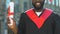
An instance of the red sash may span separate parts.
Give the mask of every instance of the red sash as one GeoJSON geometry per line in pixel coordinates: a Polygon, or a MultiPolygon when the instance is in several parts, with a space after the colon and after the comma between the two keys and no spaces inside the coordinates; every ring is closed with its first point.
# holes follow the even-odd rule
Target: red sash
{"type": "Polygon", "coordinates": [[[26,12],[26,13],[29,18],[35,23],[39,30],[41,27],[42,27],[44,23],[47,19],[52,13],[52,10],[46,9],[44,10],[43,14],[39,17],[36,15],[32,9],[31,9],[26,12]]]}

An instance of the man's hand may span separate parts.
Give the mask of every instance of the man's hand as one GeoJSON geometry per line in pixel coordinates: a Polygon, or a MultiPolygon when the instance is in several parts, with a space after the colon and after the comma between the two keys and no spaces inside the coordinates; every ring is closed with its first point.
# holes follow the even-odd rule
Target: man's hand
{"type": "Polygon", "coordinates": [[[13,22],[11,23],[9,18],[7,18],[7,24],[9,28],[10,29],[16,34],[17,32],[16,21],[12,18],[11,18],[13,22]]]}

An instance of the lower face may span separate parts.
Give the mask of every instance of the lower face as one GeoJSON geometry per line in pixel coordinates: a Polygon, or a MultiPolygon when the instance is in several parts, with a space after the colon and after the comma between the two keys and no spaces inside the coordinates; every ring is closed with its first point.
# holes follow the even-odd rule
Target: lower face
{"type": "Polygon", "coordinates": [[[32,1],[32,3],[34,7],[34,8],[38,10],[43,8],[44,2],[45,1],[41,2],[35,2],[33,3],[32,1]]]}

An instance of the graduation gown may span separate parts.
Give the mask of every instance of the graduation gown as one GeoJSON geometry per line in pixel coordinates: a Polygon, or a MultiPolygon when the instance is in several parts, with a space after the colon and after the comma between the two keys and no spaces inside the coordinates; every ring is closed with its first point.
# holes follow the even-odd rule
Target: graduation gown
{"type": "Polygon", "coordinates": [[[45,15],[44,12],[45,12],[45,10],[51,11],[50,9],[44,9],[40,16],[37,16],[33,9],[30,9],[28,10],[24,13],[22,13],[19,21],[19,25],[18,25],[18,33],[17,34],[60,34],[60,16],[52,12],[49,12],[49,13],[47,11],[46,16],[44,16],[45,15]],[[31,13],[29,11],[31,11],[31,13]],[[32,10],[32,11],[31,11],[32,10]],[[50,13],[50,14],[49,13],[50,13]],[[44,15],[43,14],[44,14],[44,15]],[[43,15],[43,16],[42,15],[43,15]],[[43,17],[43,18],[42,17],[43,17]],[[47,18],[46,17],[47,17],[47,18]],[[35,19],[36,18],[36,19],[35,19]],[[42,19],[41,18],[42,18],[42,19]]]}

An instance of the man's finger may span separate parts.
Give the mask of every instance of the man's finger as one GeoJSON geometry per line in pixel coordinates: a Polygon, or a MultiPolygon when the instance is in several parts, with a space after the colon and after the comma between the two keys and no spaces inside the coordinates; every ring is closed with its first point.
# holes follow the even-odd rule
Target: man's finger
{"type": "Polygon", "coordinates": [[[12,18],[13,22],[16,22],[14,18],[12,18]]]}

